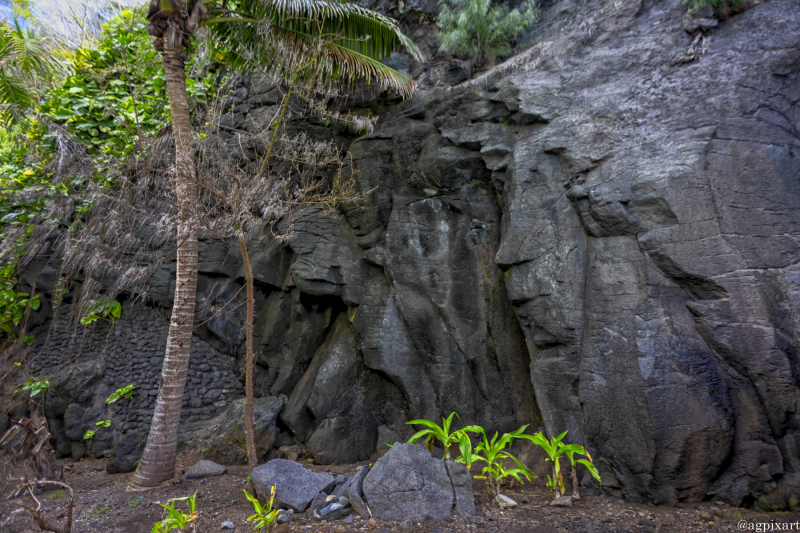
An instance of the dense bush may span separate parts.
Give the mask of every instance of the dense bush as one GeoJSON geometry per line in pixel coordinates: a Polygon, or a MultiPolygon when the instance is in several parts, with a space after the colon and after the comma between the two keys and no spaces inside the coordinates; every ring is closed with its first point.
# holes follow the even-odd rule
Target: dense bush
{"type": "MultiPolygon", "coordinates": [[[[52,86],[28,111],[28,119],[0,129],[0,294],[0,344],[15,337],[15,329],[19,327],[20,310],[27,305],[26,292],[17,281],[21,246],[36,224],[47,223],[65,229],[81,223],[81,216],[92,206],[93,198],[87,191],[86,182],[90,179],[102,187],[112,186],[110,168],[124,168],[125,161],[142,147],[142,139],[155,137],[170,121],[163,67],[146,31],[146,20],[142,10],[124,11],[116,18],[106,23],[96,39],[77,49],[61,49],[57,53],[64,63],[62,78],[46,82],[52,86]],[[61,151],[85,150],[90,160],[91,172],[65,179],[55,180],[61,151]],[[70,212],[49,209],[60,199],[68,200],[70,212]],[[7,271],[6,265],[15,265],[7,271]]],[[[187,86],[197,121],[202,121],[214,78],[205,69],[190,65],[190,70],[199,74],[187,77],[187,86]]]]}
{"type": "Polygon", "coordinates": [[[440,12],[437,23],[439,30],[440,50],[446,52],[466,57],[475,61],[476,66],[483,66],[491,64],[495,58],[509,55],[512,49],[511,44],[527,27],[538,19],[538,11],[533,0],[527,0],[518,8],[512,10],[505,4],[492,6],[492,0],[449,0],[440,2],[440,12]]]}

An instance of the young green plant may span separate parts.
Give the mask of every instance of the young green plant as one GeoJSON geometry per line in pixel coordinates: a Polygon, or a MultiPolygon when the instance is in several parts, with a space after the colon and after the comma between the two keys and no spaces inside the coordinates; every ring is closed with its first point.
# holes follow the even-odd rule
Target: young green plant
{"type": "Polygon", "coordinates": [[[552,462],[552,477],[548,475],[548,480],[547,485],[554,493],[557,498],[563,495],[563,477],[561,473],[560,460],[564,454],[562,440],[568,432],[566,430],[557,437],[553,437],[549,440],[540,432],[533,435],[523,435],[519,438],[524,438],[530,440],[541,447],[548,456],[547,460],[552,462]]]}
{"type": "Polygon", "coordinates": [[[475,448],[475,453],[471,451],[468,437],[460,439],[459,444],[462,454],[455,460],[465,464],[469,468],[473,462],[478,461],[485,463],[480,476],[474,477],[486,480],[487,491],[490,499],[495,498],[499,495],[499,488],[502,481],[507,478],[512,478],[521,484],[526,477],[529,481],[537,476],[513,455],[505,450],[512,443],[514,438],[520,438],[527,426],[525,425],[512,432],[504,433],[501,437],[496,431],[490,440],[482,427],[472,426],[478,429],[482,439],[475,448]],[[511,459],[517,466],[509,469],[504,465],[507,459],[511,459]]]}
{"type": "Polygon", "coordinates": [[[431,452],[433,439],[439,440],[442,444],[444,449],[444,455],[443,459],[447,461],[451,460],[450,451],[449,449],[451,445],[457,443],[466,432],[476,432],[483,430],[478,426],[469,426],[455,431],[451,433],[450,430],[452,423],[454,417],[458,417],[457,413],[453,412],[446,418],[442,418],[443,424],[440,426],[431,421],[423,419],[418,419],[407,422],[408,425],[421,425],[426,426],[426,429],[420,430],[409,439],[408,443],[415,443],[424,436],[426,445],[431,452]]]}
{"type": "Polygon", "coordinates": [[[599,473],[594,465],[589,453],[583,446],[574,444],[564,445],[561,448],[569,461],[571,466],[572,495],[573,500],[580,500],[581,498],[576,468],[577,464],[583,464],[597,481],[602,482],[599,473]],[[576,459],[574,455],[585,455],[588,459],[576,459]]]}
{"type": "Polygon", "coordinates": [[[196,500],[197,492],[193,496],[189,497],[175,498],[169,500],[167,504],[160,504],[166,509],[167,517],[163,520],[154,524],[151,533],[168,533],[174,530],[187,530],[186,533],[196,533],[196,521],[198,517],[198,513],[196,507],[196,500]],[[189,509],[189,513],[184,513],[176,509],[176,502],[186,501],[189,509]]]}
{"type": "Polygon", "coordinates": [[[272,509],[276,488],[274,484],[271,489],[269,503],[265,506],[261,505],[258,499],[250,495],[245,489],[243,491],[247,499],[253,504],[255,513],[251,516],[246,519],[253,522],[253,531],[264,530],[265,533],[270,533],[280,510],[272,509]]]}

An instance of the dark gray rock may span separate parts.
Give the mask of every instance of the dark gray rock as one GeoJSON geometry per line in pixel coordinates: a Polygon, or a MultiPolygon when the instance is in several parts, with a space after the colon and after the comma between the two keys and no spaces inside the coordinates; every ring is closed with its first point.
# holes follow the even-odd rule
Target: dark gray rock
{"type": "Polygon", "coordinates": [[[221,476],[227,474],[228,468],[208,460],[200,460],[183,475],[183,479],[203,479],[209,477],[221,476]]]}
{"type": "Polygon", "coordinates": [[[333,502],[318,511],[318,514],[321,519],[331,521],[340,519],[342,516],[344,508],[342,505],[337,502],[333,502]]]}
{"type": "Polygon", "coordinates": [[[112,448],[112,452],[106,464],[106,472],[110,474],[123,473],[131,472],[136,468],[144,450],[147,436],[145,432],[133,430],[123,433],[118,433],[115,437],[112,448]]]}
{"type": "Polygon", "coordinates": [[[452,462],[446,463],[432,457],[424,447],[410,444],[397,444],[382,458],[375,463],[363,482],[363,487],[365,498],[374,517],[382,520],[423,522],[429,520],[441,520],[450,516],[454,512],[474,517],[475,509],[472,491],[472,479],[465,467],[461,464],[452,462]]]}
{"type": "MultiPolygon", "coordinates": [[[[247,451],[244,418],[245,400],[241,399],[232,403],[221,417],[219,429],[215,431],[205,448],[203,457],[210,460],[232,464],[242,464],[247,462],[247,451]]],[[[256,398],[253,403],[253,426],[257,457],[261,460],[271,451],[277,437],[278,430],[276,424],[277,418],[286,401],[285,397],[269,397],[256,398]]]]}
{"type": "Polygon", "coordinates": [[[328,494],[325,492],[321,492],[315,495],[308,507],[308,512],[313,516],[318,517],[318,512],[329,504],[328,499],[328,494]]]}
{"type": "Polygon", "coordinates": [[[263,501],[267,499],[272,486],[276,485],[275,502],[276,507],[303,512],[307,509],[313,498],[334,482],[335,478],[327,473],[316,473],[297,463],[283,459],[276,459],[253,469],[251,476],[253,480],[259,498],[263,501]]]}
{"type": "Polygon", "coordinates": [[[350,479],[345,491],[345,495],[353,509],[363,518],[367,519],[372,518],[372,515],[363,499],[363,483],[370,470],[369,465],[362,465],[350,479]]]}

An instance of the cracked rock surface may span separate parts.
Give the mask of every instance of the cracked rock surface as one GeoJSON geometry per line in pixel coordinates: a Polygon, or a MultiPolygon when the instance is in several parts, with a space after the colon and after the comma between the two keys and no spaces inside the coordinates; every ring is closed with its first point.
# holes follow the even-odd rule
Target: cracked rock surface
{"type": "Polygon", "coordinates": [[[475,516],[475,506],[472,490],[472,478],[464,465],[453,462],[445,462],[435,458],[421,445],[396,443],[383,458],[377,461],[364,480],[363,485],[364,497],[375,518],[387,521],[403,522],[409,520],[416,523],[448,518],[454,513],[465,516],[475,516]]]}

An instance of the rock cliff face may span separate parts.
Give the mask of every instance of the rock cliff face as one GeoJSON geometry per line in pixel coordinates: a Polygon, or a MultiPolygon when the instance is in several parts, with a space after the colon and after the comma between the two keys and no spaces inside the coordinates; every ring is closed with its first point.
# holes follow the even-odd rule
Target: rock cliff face
{"type": "MultiPolygon", "coordinates": [[[[460,413],[462,421],[505,431],[529,423],[588,446],[600,468],[604,489],[627,498],[664,504],[708,498],[780,508],[798,504],[800,484],[800,0],[771,0],[724,20],[687,18],[680,2],[545,0],[532,49],[479,79],[453,87],[426,87],[408,102],[383,107],[374,133],[353,140],[350,149],[364,203],[345,206],[337,219],[309,209],[296,216],[293,237],[285,247],[266,237],[251,244],[260,292],[256,327],[259,395],[288,396],[280,421],[322,463],[365,460],[381,442],[407,436],[406,419],[460,413]]],[[[227,302],[241,284],[242,270],[235,246],[206,241],[201,249],[202,293],[211,301],[227,302]]],[[[273,103],[268,86],[247,82],[227,120],[238,128],[253,127],[273,103]]],[[[237,317],[229,314],[197,332],[222,353],[241,353],[237,317]]],[[[163,268],[153,298],[168,308],[170,268],[163,268]]],[[[321,139],[331,133],[317,122],[296,123],[321,139]]]]}

